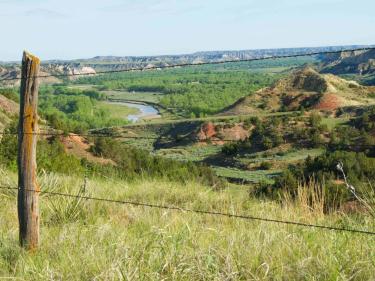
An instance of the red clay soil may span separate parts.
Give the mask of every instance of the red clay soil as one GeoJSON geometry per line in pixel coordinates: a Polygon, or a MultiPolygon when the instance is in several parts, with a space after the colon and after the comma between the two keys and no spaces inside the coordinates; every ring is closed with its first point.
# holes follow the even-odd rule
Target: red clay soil
{"type": "Polygon", "coordinates": [[[206,140],[210,139],[216,135],[216,131],[215,126],[212,122],[208,122],[208,123],[203,124],[197,136],[200,141],[205,140],[206,140]]]}
{"type": "Polygon", "coordinates": [[[225,143],[222,139],[229,140],[227,139],[236,141],[240,140],[244,140],[249,137],[249,130],[244,129],[242,124],[236,124],[231,127],[226,128],[220,127],[215,126],[211,121],[202,125],[197,135],[198,140],[201,141],[210,140],[214,143],[218,145],[222,145],[225,143]]]}
{"type": "Polygon", "coordinates": [[[324,94],[322,98],[321,98],[319,102],[314,108],[318,110],[327,110],[332,111],[330,110],[335,110],[341,106],[341,104],[337,95],[330,93],[326,93],[328,94],[324,94]]]}
{"type": "Polygon", "coordinates": [[[223,139],[228,140],[233,140],[235,141],[244,140],[249,137],[249,131],[245,129],[244,129],[242,124],[236,124],[232,127],[228,128],[222,128],[219,132],[223,139]]]}
{"type": "Polygon", "coordinates": [[[74,134],[70,134],[67,136],[61,136],[60,139],[65,148],[65,151],[69,154],[71,154],[79,158],[85,158],[89,161],[96,163],[103,164],[111,164],[115,165],[115,162],[110,159],[107,159],[95,156],[91,153],[88,151],[91,145],[90,144],[86,139],[80,136],[74,134]]]}

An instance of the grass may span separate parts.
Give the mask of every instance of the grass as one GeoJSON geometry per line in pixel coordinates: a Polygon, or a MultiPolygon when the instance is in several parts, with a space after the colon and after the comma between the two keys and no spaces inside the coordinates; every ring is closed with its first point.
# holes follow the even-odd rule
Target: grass
{"type": "MultiPolygon", "coordinates": [[[[176,120],[160,119],[150,120],[150,122],[148,122],[148,125],[155,125],[172,124],[176,124],[186,122],[194,122],[201,121],[199,122],[210,121],[214,122],[227,121],[231,121],[231,120],[236,122],[247,119],[253,117],[262,117],[283,116],[294,115],[300,113],[297,111],[292,111],[288,112],[284,112],[266,113],[253,114],[243,115],[238,115],[218,116],[220,115],[197,118],[181,118],[176,120]]],[[[123,127],[127,127],[131,128],[132,127],[142,126],[145,124],[130,124],[123,127]]]]}
{"type": "Polygon", "coordinates": [[[8,115],[9,114],[4,113],[0,107],[0,130],[3,130],[6,126],[11,120],[8,115]]]}
{"type": "Polygon", "coordinates": [[[157,103],[159,102],[159,97],[164,94],[163,93],[151,92],[135,92],[121,91],[117,91],[111,90],[113,91],[101,91],[111,98],[138,101],[150,102],[157,103]]]}
{"type": "Polygon", "coordinates": [[[309,156],[314,158],[322,154],[324,150],[320,148],[316,148],[312,149],[293,149],[289,151],[286,151],[282,153],[278,152],[274,152],[268,153],[268,151],[261,152],[250,154],[246,154],[245,157],[239,158],[238,161],[243,164],[254,164],[264,162],[271,162],[278,166],[286,166],[289,164],[304,160],[309,156]]]}
{"type": "Polygon", "coordinates": [[[207,157],[215,155],[221,151],[221,146],[208,144],[206,145],[194,145],[178,147],[178,146],[171,149],[162,149],[158,150],[156,154],[162,156],[170,158],[177,160],[186,161],[202,161],[207,157]]]}
{"type": "MultiPolygon", "coordinates": [[[[63,222],[55,219],[60,209],[51,208],[52,205],[66,205],[70,199],[45,195],[41,197],[41,249],[33,254],[19,249],[15,193],[0,191],[0,277],[27,280],[305,280],[373,280],[375,276],[374,270],[375,256],[373,249],[375,237],[253,221],[248,221],[167,210],[161,210],[91,201],[84,201],[81,205],[82,212],[77,216],[70,216],[63,222]]],[[[326,215],[290,204],[282,206],[272,202],[261,202],[249,197],[244,190],[226,190],[218,192],[196,184],[179,185],[161,180],[142,179],[132,183],[90,179],[88,183],[89,194],[99,197],[183,206],[191,208],[252,215],[256,216],[348,227],[371,228],[374,224],[367,216],[353,217],[336,214],[326,215]]],[[[63,192],[78,193],[84,179],[73,177],[45,174],[40,177],[42,188],[63,192]]],[[[16,184],[15,175],[2,170],[1,184],[16,184]]]]}
{"type": "Polygon", "coordinates": [[[112,118],[125,119],[127,120],[128,115],[132,115],[140,113],[140,111],[138,109],[125,106],[126,105],[116,104],[116,103],[101,101],[103,102],[98,102],[98,107],[101,108],[105,109],[109,111],[112,118]]]}
{"type": "Polygon", "coordinates": [[[71,85],[66,88],[68,88],[72,89],[87,90],[91,90],[95,89],[95,85],[85,84],[78,84],[80,85],[75,84],[73,85],[71,85]]]}
{"type": "Polygon", "coordinates": [[[272,178],[277,175],[281,173],[281,170],[259,170],[253,171],[241,170],[236,168],[218,167],[213,167],[213,168],[218,176],[235,179],[240,179],[251,182],[256,183],[265,182],[269,183],[273,183],[274,182],[272,178]]]}
{"type": "Polygon", "coordinates": [[[349,118],[340,118],[328,117],[324,117],[326,118],[322,118],[321,124],[325,125],[331,130],[336,127],[340,125],[343,125],[351,119],[349,118]]]}

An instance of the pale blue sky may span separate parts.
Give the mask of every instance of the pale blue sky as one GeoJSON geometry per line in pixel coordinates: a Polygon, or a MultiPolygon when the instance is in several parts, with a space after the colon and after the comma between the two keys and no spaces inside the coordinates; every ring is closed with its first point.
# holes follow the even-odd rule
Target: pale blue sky
{"type": "Polygon", "coordinates": [[[0,60],[19,60],[23,49],[27,49],[44,59],[63,59],[86,58],[98,55],[154,55],[188,53],[196,51],[315,46],[332,45],[375,44],[375,0],[369,0],[152,0],[0,0],[1,39],[0,48],[0,60]]]}

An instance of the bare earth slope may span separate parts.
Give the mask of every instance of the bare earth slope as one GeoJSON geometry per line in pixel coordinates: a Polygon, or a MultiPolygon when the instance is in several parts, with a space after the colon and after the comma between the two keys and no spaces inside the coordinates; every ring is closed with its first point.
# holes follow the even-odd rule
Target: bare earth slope
{"type": "Polygon", "coordinates": [[[355,82],[345,80],[331,74],[320,74],[309,66],[293,73],[289,76],[278,81],[274,86],[262,89],[255,93],[241,99],[223,111],[221,115],[233,115],[250,114],[260,112],[273,112],[283,110],[294,111],[302,108],[333,111],[341,107],[350,106],[357,106],[375,103],[375,100],[369,96],[375,95],[375,87],[368,87],[362,86],[355,82]]]}
{"type": "Polygon", "coordinates": [[[15,102],[7,98],[2,95],[0,95],[0,131],[2,131],[11,120],[12,116],[14,116],[18,113],[19,105],[15,102]]]}
{"type": "MultiPolygon", "coordinates": [[[[60,78],[53,77],[50,75],[69,75],[95,74],[96,72],[93,68],[84,66],[80,66],[56,64],[45,64],[41,66],[39,76],[49,76],[45,78],[40,78],[41,82],[45,84],[52,84],[62,82],[60,78]]],[[[9,65],[7,66],[0,66],[0,80],[4,79],[6,80],[0,81],[0,86],[19,86],[21,81],[16,79],[21,77],[21,70],[20,65],[9,65]]],[[[66,78],[71,79],[76,79],[76,77],[72,76],[66,78]]]]}
{"type": "Polygon", "coordinates": [[[375,74],[375,50],[364,51],[356,52],[344,52],[338,55],[327,56],[325,59],[326,63],[321,71],[322,73],[343,74],[358,74],[362,75],[369,74],[375,74]]]}

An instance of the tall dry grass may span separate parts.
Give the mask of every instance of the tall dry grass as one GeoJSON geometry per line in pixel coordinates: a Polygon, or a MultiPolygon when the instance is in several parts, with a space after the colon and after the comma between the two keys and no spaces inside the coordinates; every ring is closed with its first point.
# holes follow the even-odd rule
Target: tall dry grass
{"type": "MultiPolygon", "coordinates": [[[[56,196],[42,196],[41,201],[41,247],[37,253],[28,253],[19,248],[17,223],[16,198],[14,194],[3,196],[0,190],[0,277],[24,280],[374,280],[375,253],[374,249],[375,237],[343,233],[256,221],[248,221],[189,213],[89,201],[81,205],[82,213],[77,217],[68,216],[63,223],[56,222],[56,215],[60,210],[50,208],[50,204],[69,204],[56,196]]],[[[302,185],[297,201],[282,205],[268,201],[259,201],[248,197],[246,188],[220,191],[214,191],[194,183],[183,185],[165,181],[144,179],[133,183],[111,181],[99,179],[89,179],[87,188],[92,196],[107,198],[155,203],[280,219],[339,226],[374,229],[374,220],[368,216],[343,216],[337,213],[327,214],[322,211],[322,199],[319,194],[312,194],[302,185]]],[[[46,174],[42,188],[75,194],[79,192],[84,179],[46,174]]],[[[0,182],[13,182],[16,176],[4,170],[0,182]]]]}

